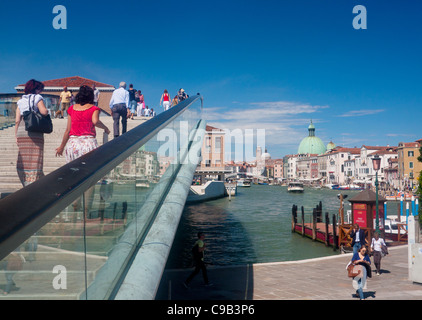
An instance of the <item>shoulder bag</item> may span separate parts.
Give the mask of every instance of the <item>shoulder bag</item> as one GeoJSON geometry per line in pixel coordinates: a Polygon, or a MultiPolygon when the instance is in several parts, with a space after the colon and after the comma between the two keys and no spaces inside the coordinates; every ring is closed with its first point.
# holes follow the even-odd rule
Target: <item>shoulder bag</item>
{"type": "MultiPolygon", "coordinates": [[[[29,111],[25,111],[23,114],[23,118],[25,122],[25,127],[26,131],[30,132],[47,133],[51,133],[53,130],[53,126],[52,121],[50,115],[43,116],[40,112],[36,112],[31,104],[31,99],[32,95],[28,98],[29,107],[29,111]]],[[[35,96],[32,103],[35,105],[35,96]]]]}

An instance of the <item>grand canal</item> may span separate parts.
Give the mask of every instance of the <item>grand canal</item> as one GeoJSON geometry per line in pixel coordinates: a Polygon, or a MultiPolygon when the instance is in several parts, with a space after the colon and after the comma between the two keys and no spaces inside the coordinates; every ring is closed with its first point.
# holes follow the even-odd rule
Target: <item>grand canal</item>
{"type": "MultiPolygon", "coordinates": [[[[282,186],[253,185],[249,188],[238,188],[238,194],[230,200],[226,197],[221,199],[192,205],[186,205],[180,222],[167,265],[168,268],[184,268],[192,266],[191,248],[196,239],[196,235],[199,230],[205,232],[207,249],[205,258],[206,262],[216,265],[238,265],[242,264],[286,261],[306,259],[339,254],[341,253],[319,243],[291,232],[291,211],[293,204],[304,207],[306,213],[310,214],[315,206],[321,201],[324,213],[329,211],[330,217],[338,213],[340,202],[338,198],[339,190],[305,188],[305,192],[300,194],[287,193],[287,188],[282,186]]],[[[357,191],[342,191],[349,199],[359,192],[357,191]]],[[[345,203],[345,212],[351,208],[346,198],[345,203]]]]}

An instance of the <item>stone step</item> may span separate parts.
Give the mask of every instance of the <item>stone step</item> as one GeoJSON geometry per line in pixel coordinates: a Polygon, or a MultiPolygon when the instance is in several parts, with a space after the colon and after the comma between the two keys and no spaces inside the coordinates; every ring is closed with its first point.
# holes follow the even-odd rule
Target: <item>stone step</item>
{"type": "MultiPolygon", "coordinates": [[[[18,150],[15,138],[15,127],[10,127],[0,131],[0,153],[2,156],[0,159],[0,193],[9,193],[19,190],[22,186],[16,172],[16,165],[18,154],[18,150]]],[[[65,157],[56,157],[55,152],[56,149],[60,144],[67,125],[67,119],[52,119],[54,129],[53,133],[44,135],[45,139],[44,148],[44,163],[43,170],[46,175],[52,172],[58,168],[66,164],[65,157]]],[[[128,120],[128,131],[148,120],[149,118],[141,117],[134,120],[128,120]]],[[[101,115],[100,120],[112,131],[113,127],[113,118],[101,115]]],[[[100,146],[102,145],[102,134],[103,130],[97,128],[97,140],[100,146]]],[[[113,140],[113,134],[109,134],[109,140],[113,140]]]]}

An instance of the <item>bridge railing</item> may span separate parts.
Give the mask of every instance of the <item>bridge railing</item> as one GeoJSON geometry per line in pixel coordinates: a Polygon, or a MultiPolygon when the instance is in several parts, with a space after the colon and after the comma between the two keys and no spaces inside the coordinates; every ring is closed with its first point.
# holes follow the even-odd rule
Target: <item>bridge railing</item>
{"type": "Polygon", "coordinates": [[[198,95],[184,101],[95,150],[64,166],[24,188],[0,200],[0,279],[0,286],[8,295],[0,295],[0,299],[7,297],[16,299],[112,299],[136,249],[141,244],[153,222],[163,200],[188,152],[190,137],[199,125],[202,115],[202,97],[198,95]]]}

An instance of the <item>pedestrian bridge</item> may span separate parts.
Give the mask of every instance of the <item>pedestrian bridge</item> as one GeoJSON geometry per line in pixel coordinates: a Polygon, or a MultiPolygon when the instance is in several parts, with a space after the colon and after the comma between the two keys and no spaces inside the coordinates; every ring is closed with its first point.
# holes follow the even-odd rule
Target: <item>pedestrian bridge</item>
{"type": "Polygon", "coordinates": [[[205,122],[202,118],[203,99],[199,94],[186,100],[76,160],[63,166],[30,185],[15,192],[0,200],[0,294],[8,282],[13,285],[9,295],[0,295],[0,299],[81,299],[85,300],[154,299],[159,285],[185,203],[196,167],[200,159],[200,152],[205,131],[205,122]]]}

